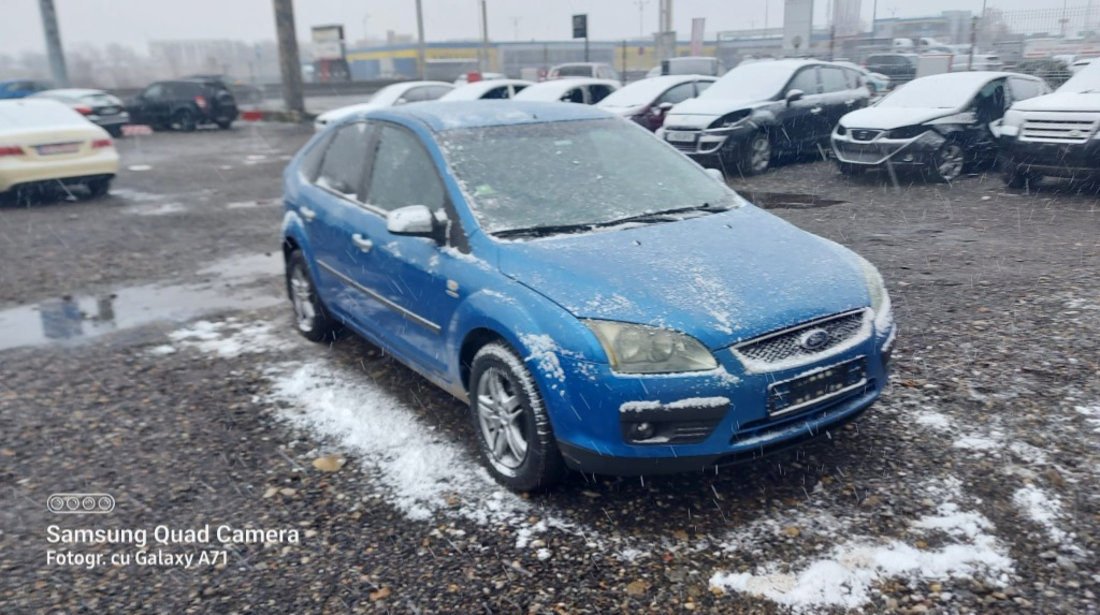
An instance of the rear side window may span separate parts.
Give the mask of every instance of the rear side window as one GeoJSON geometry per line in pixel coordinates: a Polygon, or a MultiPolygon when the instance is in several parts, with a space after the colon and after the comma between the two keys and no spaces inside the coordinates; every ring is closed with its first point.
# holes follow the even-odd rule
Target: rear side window
{"type": "Polygon", "coordinates": [[[693,84],[689,82],[675,86],[669,89],[656,100],[656,105],[667,102],[675,104],[693,97],[694,93],[693,84]]]}
{"type": "Polygon", "coordinates": [[[594,84],[589,86],[590,99],[589,104],[595,104],[608,96],[613,91],[610,87],[598,84],[594,84]]]}
{"type": "Polygon", "coordinates": [[[489,90],[486,94],[482,96],[482,99],[505,99],[509,98],[509,93],[508,86],[499,86],[489,90]]]}
{"type": "Polygon", "coordinates": [[[356,122],[340,129],[332,139],[330,144],[325,151],[324,158],[317,176],[316,185],[353,199],[357,198],[361,188],[368,131],[368,125],[363,122],[356,122]]]}
{"type": "Polygon", "coordinates": [[[579,87],[571,89],[562,96],[560,100],[563,102],[570,102],[584,104],[584,91],[579,87]]]}
{"type": "Polygon", "coordinates": [[[713,82],[709,81],[698,81],[700,82],[695,82],[695,84],[697,95],[702,94],[705,90],[711,86],[713,82]]]}
{"type": "Polygon", "coordinates": [[[444,207],[444,195],[443,186],[434,163],[417,138],[411,133],[395,126],[383,124],[380,128],[378,145],[375,153],[370,183],[367,194],[366,204],[388,211],[411,205],[424,205],[433,211],[444,207]]]}

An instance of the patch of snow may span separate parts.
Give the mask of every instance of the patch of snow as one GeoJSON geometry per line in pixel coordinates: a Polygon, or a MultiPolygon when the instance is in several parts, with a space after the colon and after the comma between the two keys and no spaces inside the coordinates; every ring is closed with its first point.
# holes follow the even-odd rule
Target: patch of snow
{"type": "Polygon", "coordinates": [[[122,213],[143,216],[158,216],[176,214],[186,212],[188,209],[184,204],[173,202],[156,205],[134,205],[121,209],[122,213]]]}
{"type": "Polygon", "coordinates": [[[956,448],[980,452],[998,451],[1004,448],[1004,443],[999,433],[994,432],[988,435],[970,434],[961,436],[954,441],[952,446],[956,448]]]}
{"type": "Polygon", "coordinates": [[[551,552],[546,548],[540,548],[537,552],[536,556],[538,560],[543,561],[548,560],[551,556],[551,552]]]}
{"type": "Polygon", "coordinates": [[[1031,521],[1044,528],[1049,538],[1054,542],[1060,545],[1071,546],[1074,535],[1061,528],[1059,522],[1065,519],[1065,514],[1060,503],[1056,497],[1031,484],[1017,490],[1013,495],[1013,502],[1022,513],[1031,521]]]}
{"type": "Polygon", "coordinates": [[[923,410],[913,415],[913,420],[920,425],[941,431],[951,431],[953,424],[952,419],[946,415],[932,410],[923,410]]]}
{"type": "Polygon", "coordinates": [[[626,402],[620,405],[620,413],[635,413],[656,410],[664,410],[673,411],[691,408],[719,408],[729,406],[731,402],[729,398],[716,396],[712,397],[687,398],[664,404],[654,401],[644,401],[626,402]]]}
{"type": "Polygon", "coordinates": [[[1076,412],[1086,417],[1086,423],[1093,427],[1093,433],[1100,433],[1100,403],[1096,403],[1088,406],[1076,406],[1075,408],[1076,412]]]}
{"type": "Polygon", "coordinates": [[[151,348],[148,352],[153,355],[166,355],[173,354],[177,352],[177,348],[171,345],[162,345],[151,348]]]}
{"type": "Polygon", "coordinates": [[[140,164],[138,165],[130,165],[127,170],[134,171],[147,171],[153,168],[151,165],[140,164]]]}
{"type": "Polygon", "coordinates": [[[519,336],[522,342],[532,353],[525,360],[535,360],[541,373],[547,377],[560,383],[565,383],[565,373],[558,359],[558,354],[562,350],[549,335],[543,334],[536,335],[532,334],[526,334],[519,336]]]}
{"type": "Polygon", "coordinates": [[[262,322],[243,323],[232,317],[224,321],[216,322],[203,320],[194,323],[189,327],[172,332],[169,337],[179,348],[193,348],[223,357],[233,357],[243,354],[255,354],[284,349],[291,347],[292,343],[276,333],[273,323],[262,322]]]}
{"type": "Polygon", "coordinates": [[[268,200],[260,199],[247,201],[231,202],[226,204],[226,208],[231,210],[238,209],[252,209],[262,207],[266,207],[281,204],[281,200],[277,199],[268,200]]]}

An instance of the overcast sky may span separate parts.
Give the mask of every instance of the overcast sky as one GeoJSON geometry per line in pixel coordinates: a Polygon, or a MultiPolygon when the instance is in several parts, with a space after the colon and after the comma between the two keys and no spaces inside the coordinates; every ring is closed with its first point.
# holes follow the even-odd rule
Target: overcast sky
{"type": "MultiPolygon", "coordinates": [[[[249,42],[275,38],[272,0],[55,0],[64,45],[122,43],[144,52],[149,39],[237,39],[249,42]]],[[[641,0],[643,21],[640,25],[639,0],[487,0],[490,36],[494,40],[567,39],[570,35],[570,14],[588,13],[590,35],[592,39],[615,40],[638,36],[641,27],[647,35],[657,29],[658,0],[641,0]]],[[[344,25],[347,38],[353,41],[363,37],[364,29],[373,37],[382,38],[388,29],[401,33],[416,33],[414,0],[297,0],[295,8],[300,41],[309,39],[309,26],[333,23],[344,25]]],[[[692,17],[705,17],[708,37],[721,30],[763,27],[766,15],[770,26],[781,26],[783,0],[674,0],[674,28],[683,40],[689,37],[692,17]]],[[[425,17],[425,35],[428,41],[479,37],[479,0],[422,0],[425,17]]],[[[18,53],[25,50],[45,51],[38,0],[0,0],[3,6],[0,21],[0,53],[18,53]]],[[[878,17],[907,17],[933,15],[949,9],[981,11],[981,0],[878,0],[878,17]]],[[[989,6],[1010,10],[1033,8],[1062,8],[1063,0],[989,0],[989,6]]],[[[815,0],[816,22],[823,24],[827,0],[815,0]]],[[[870,21],[874,0],[862,0],[864,20],[870,21]]],[[[1087,0],[1070,0],[1071,5],[1085,5],[1087,0]]]]}

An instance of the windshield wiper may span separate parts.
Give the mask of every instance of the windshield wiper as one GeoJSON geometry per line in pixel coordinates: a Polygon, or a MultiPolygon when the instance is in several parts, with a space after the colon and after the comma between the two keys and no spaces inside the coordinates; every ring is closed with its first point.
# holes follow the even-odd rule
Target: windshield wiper
{"type": "Polygon", "coordinates": [[[730,210],[726,207],[716,207],[708,203],[703,203],[702,205],[678,208],[660,211],[650,212],[630,216],[599,224],[599,226],[610,226],[632,222],[655,222],[668,221],[670,217],[676,214],[700,211],[710,213],[717,213],[730,210]]]}
{"type": "Polygon", "coordinates": [[[557,234],[567,234],[583,232],[635,222],[641,223],[670,221],[677,219],[670,217],[678,214],[699,211],[711,213],[717,213],[730,210],[726,207],[716,207],[707,202],[701,205],[645,213],[604,222],[597,222],[574,224],[550,225],[510,229],[492,232],[494,236],[503,237],[532,236],[536,237],[557,234]]]}
{"type": "Polygon", "coordinates": [[[492,235],[500,237],[534,236],[536,237],[557,234],[566,234],[589,231],[600,225],[593,223],[586,223],[584,224],[574,224],[552,225],[508,229],[491,232],[492,235]]]}

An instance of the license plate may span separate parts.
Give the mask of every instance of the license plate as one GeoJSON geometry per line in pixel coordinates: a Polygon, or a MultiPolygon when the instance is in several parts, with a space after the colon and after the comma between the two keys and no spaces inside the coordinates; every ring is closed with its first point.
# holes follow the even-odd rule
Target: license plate
{"type": "Polygon", "coordinates": [[[666,139],[671,142],[695,142],[695,134],[690,132],[666,132],[666,139]]]}
{"type": "Polygon", "coordinates": [[[80,142],[74,142],[72,143],[62,143],[37,146],[36,149],[39,155],[50,155],[68,153],[73,153],[78,151],[80,146],[80,142]]]}
{"type": "Polygon", "coordinates": [[[104,107],[99,110],[99,115],[117,115],[120,111],[120,107],[104,107]]]}
{"type": "Polygon", "coordinates": [[[866,382],[866,360],[861,357],[850,361],[824,368],[808,375],[770,385],[768,392],[768,409],[770,415],[774,416],[796,411],[807,407],[818,401],[848,389],[854,389],[866,382]]]}

